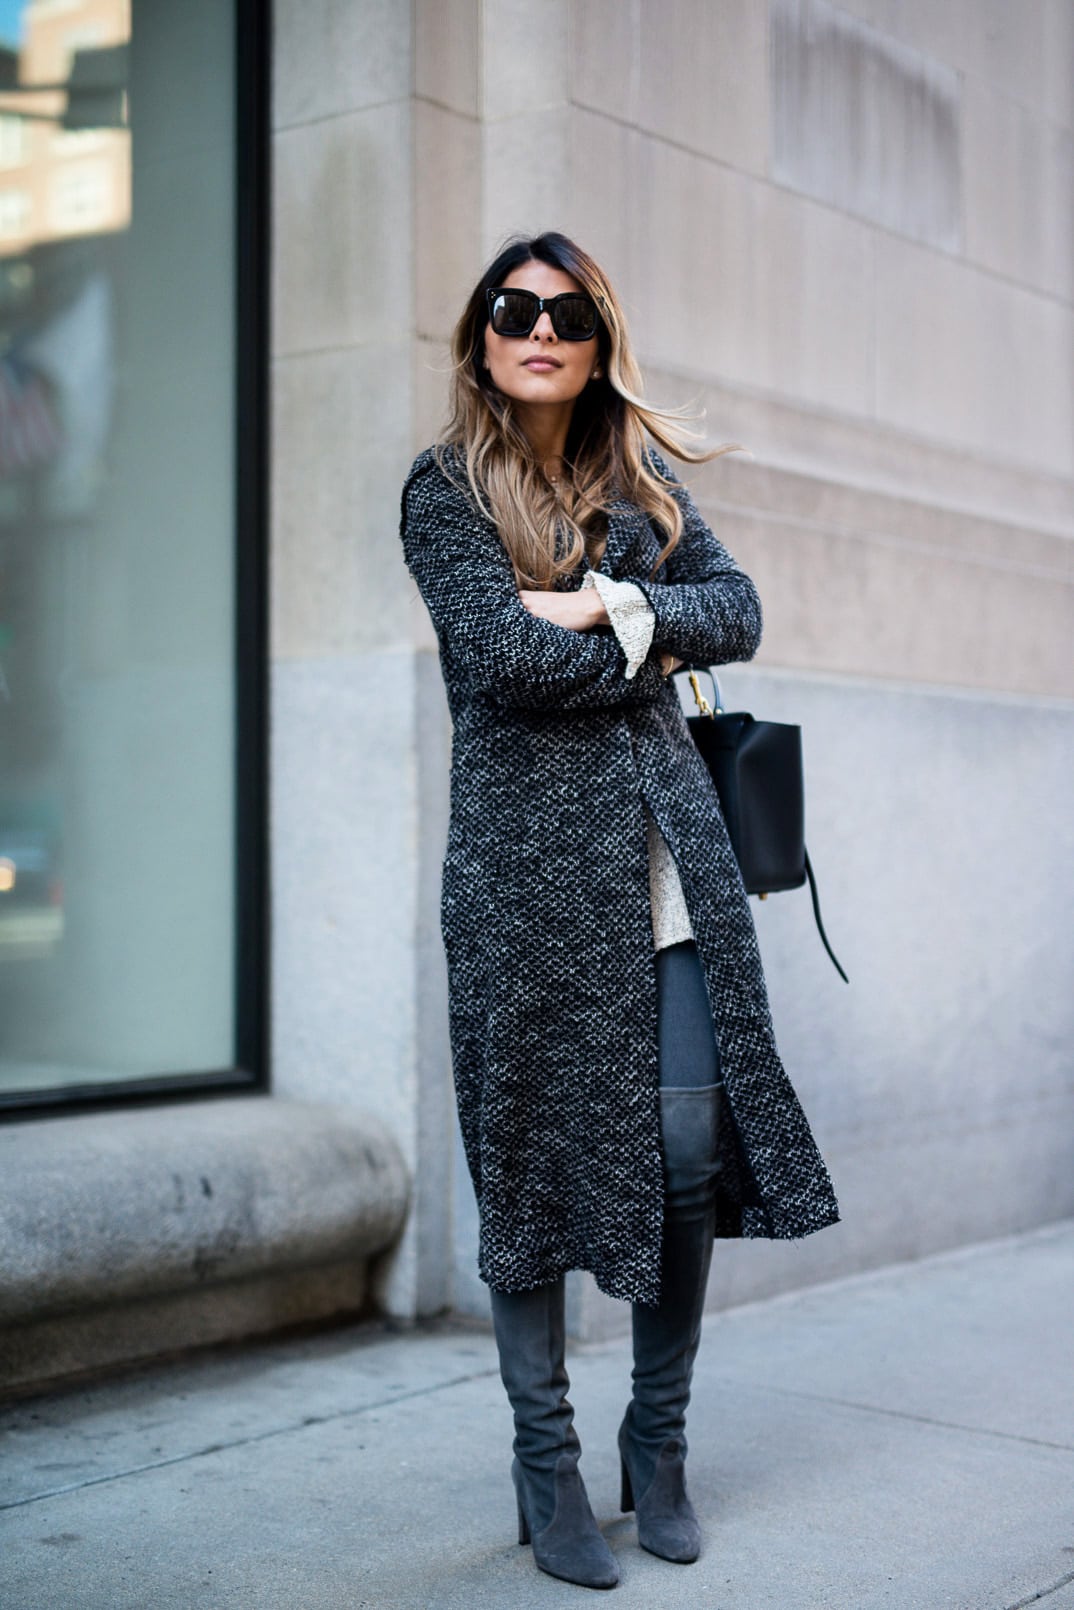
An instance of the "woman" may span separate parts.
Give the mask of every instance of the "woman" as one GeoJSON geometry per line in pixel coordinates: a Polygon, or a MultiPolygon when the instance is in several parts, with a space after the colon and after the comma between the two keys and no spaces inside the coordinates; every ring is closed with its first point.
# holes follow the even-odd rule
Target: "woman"
{"type": "Polygon", "coordinates": [[[489,1286],[503,1380],[515,1414],[514,1466],[520,1533],[543,1570],[585,1586],[613,1587],[619,1572],[586,1499],[564,1363],[564,1273],[590,1269],[602,1291],[633,1303],[634,1391],[619,1432],[623,1510],[636,1509],[640,1544],[669,1561],[694,1561],[701,1537],[685,1486],[685,1416],[714,1236],[800,1237],[838,1219],[831,1183],[776,1050],[753,920],[713,786],[691,740],[670,673],[679,664],[749,660],[761,637],[761,607],[753,584],[705,525],[688,493],[642,433],[684,460],[716,456],[684,447],[671,415],[644,404],[619,302],[598,265],[563,235],[511,241],[477,284],[454,335],[454,414],[444,442],[418,456],[404,484],[401,526],[405,557],[435,624],[454,731],[449,829],[440,907],[449,974],[452,1054],[461,1128],[480,1213],[480,1273],[489,1286]]]}

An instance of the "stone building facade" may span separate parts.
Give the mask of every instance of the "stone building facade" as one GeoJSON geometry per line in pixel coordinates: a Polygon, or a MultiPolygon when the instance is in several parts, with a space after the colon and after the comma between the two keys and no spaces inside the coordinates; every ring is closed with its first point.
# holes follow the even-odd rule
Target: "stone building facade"
{"type": "MultiPolygon", "coordinates": [[[[488,1311],[476,1270],[476,1221],[454,1123],[438,903],[451,734],[431,629],[397,541],[400,479],[443,422],[450,328],[482,265],[509,232],[564,229],[602,261],[623,297],[651,399],[703,407],[710,437],[746,448],[688,475],[703,512],[760,587],[767,626],[758,659],[722,677],[726,706],[803,726],[809,843],[831,938],[852,980],[844,986],[819,946],[805,891],[754,904],[780,1047],[836,1181],[844,1222],[800,1244],[720,1246],[709,1292],[714,1307],[1041,1224],[1074,1213],[1074,934],[1067,908],[1074,847],[1074,563],[1074,9],[1061,0],[392,0],[276,0],[272,17],[269,419],[268,877],[271,889],[268,1094],[13,1123],[0,1128],[5,1186],[21,1214],[18,1379],[377,1302],[399,1318],[488,1311]],[[197,1199],[201,1240],[187,1258],[156,1182],[209,1162],[221,1187],[197,1199]],[[69,1235],[47,1225],[61,1180],[83,1227],[85,1279],[72,1282],[69,1235]],[[71,1316],[97,1312],[89,1342],[71,1316]]],[[[594,1337],[623,1328],[628,1315],[577,1276],[571,1293],[574,1331],[594,1337]]]]}

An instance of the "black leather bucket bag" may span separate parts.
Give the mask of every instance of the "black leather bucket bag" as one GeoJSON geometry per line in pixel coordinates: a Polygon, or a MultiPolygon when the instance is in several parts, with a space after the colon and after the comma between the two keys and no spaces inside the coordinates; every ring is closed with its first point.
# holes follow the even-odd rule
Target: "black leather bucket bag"
{"type": "Polygon", "coordinates": [[[684,666],[680,671],[688,676],[698,713],[687,717],[691,735],[714,782],[747,893],[766,898],[768,894],[801,887],[808,879],[817,929],[829,956],[844,981],[849,981],[830,945],[823,926],[816,884],[804,839],[804,793],[801,729],[798,725],[757,720],[747,712],[724,712],[718,682],[710,667],[684,666]],[[702,671],[712,679],[714,706],[704,698],[697,678],[702,671]]]}

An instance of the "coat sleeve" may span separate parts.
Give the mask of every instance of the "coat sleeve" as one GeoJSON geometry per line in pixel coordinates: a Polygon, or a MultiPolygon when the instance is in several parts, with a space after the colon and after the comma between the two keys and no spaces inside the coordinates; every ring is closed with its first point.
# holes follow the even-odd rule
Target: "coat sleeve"
{"type": "Polygon", "coordinates": [[[649,454],[658,472],[673,483],[671,491],[682,511],[683,529],[680,541],[661,570],[662,580],[634,579],[652,606],[655,617],[653,642],[660,650],[669,651],[688,663],[708,665],[750,660],[759,648],[763,626],[762,606],[756,587],[704,521],[687,489],[652,449],[649,454]]]}
{"type": "Polygon", "coordinates": [[[532,615],[520,601],[512,564],[497,535],[477,513],[468,494],[452,483],[429,456],[421,456],[404,484],[400,528],[406,562],[428,609],[439,639],[462,665],[476,688],[500,705],[537,710],[582,710],[654,701],[666,685],[656,661],[648,661],[628,680],[626,657],[613,632],[599,630],[575,631],[532,615]]]}

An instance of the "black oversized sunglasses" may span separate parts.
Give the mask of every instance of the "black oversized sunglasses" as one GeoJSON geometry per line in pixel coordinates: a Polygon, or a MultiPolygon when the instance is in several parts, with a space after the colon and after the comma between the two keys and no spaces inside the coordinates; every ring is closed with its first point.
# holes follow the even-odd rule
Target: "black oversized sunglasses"
{"type": "Polygon", "coordinates": [[[520,288],[489,288],[487,294],[491,328],[500,336],[512,338],[530,336],[543,310],[548,312],[554,331],[561,340],[584,341],[592,339],[597,333],[599,318],[597,306],[591,297],[583,293],[565,293],[549,298],[541,298],[531,291],[520,288]]]}

